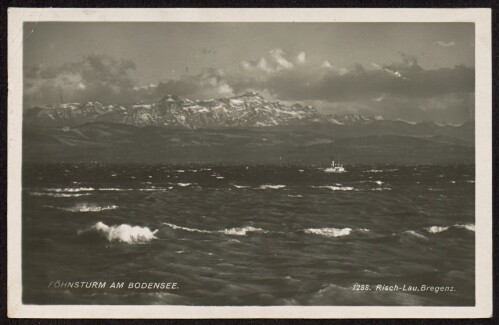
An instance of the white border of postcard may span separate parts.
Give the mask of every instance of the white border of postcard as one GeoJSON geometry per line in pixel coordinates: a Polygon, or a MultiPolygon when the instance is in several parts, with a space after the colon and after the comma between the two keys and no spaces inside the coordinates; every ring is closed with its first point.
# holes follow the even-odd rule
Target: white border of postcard
{"type": "Polygon", "coordinates": [[[8,12],[8,172],[7,237],[8,243],[7,290],[8,316],[16,318],[480,318],[492,316],[492,84],[491,9],[288,9],[73,9],[10,8],[8,12]],[[23,24],[27,21],[89,21],[181,22],[195,21],[218,22],[475,22],[475,90],[476,192],[476,244],[475,249],[476,305],[472,307],[365,307],[331,306],[322,307],[288,306],[254,307],[152,306],[26,305],[22,303],[21,258],[21,175],[23,64],[23,24]]]}

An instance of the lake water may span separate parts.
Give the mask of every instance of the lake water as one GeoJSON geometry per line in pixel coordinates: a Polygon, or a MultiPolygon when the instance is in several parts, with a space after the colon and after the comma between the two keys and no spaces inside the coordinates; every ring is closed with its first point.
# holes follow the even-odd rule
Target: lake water
{"type": "Polygon", "coordinates": [[[475,203],[474,165],[347,166],[347,174],[329,174],[314,166],[264,166],[180,165],[35,164],[23,166],[23,302],[30,304],[155,304],[196,305],[474,305],[475,273],[475,203]],[[452,291],[377,291],[376,285],[437,286],[454,287],[452,291]],[[106,282],[106,288],[54,288],[55,282],[106,282]],[[177,289],[126,288],[130,283],[176,283],[177,289]],[[369,291],[353,291],[355,284],[371,285],[369,291]],[[125,282],[125,288],[109,288],[113,282],[125,282]]]}

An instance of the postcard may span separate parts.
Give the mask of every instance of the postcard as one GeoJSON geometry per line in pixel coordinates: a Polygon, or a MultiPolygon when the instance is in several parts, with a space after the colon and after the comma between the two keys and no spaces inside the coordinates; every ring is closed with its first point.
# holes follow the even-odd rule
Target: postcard
{"type": "Polygon", "coordinates": [[[492,128],[491,11],[487,9],[71,9],[10,8],[8,26],[8,316],[16,318],[464,318],[492,317],[492,128]]]}

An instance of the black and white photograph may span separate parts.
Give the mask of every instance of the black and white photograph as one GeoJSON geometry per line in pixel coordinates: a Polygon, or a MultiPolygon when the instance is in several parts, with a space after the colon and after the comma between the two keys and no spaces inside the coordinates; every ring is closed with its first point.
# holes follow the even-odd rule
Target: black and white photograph
{"type": "Polygon", "coordinates": [[[490,94],[490,84],[478,82],[477,77],[491,72],[479,61],[477,46],[490,46],[490,39],[479,39],[475,20],[416,21],[296,20],[238,21],[235,11],[225,21],[204,19],[202,13],[189,20],[175,19],[175,11],[163,20],[94,19],[67,19],[55,9],[53,19],[21,20],[22,30],[8,31],[23,47],[15,50],[17,78],[8,79],[18,87],[16,106],[9,105],[9,113],[18,119],[16,172],[18,205],[15,212],[19,258],[19,303],[25,306],[108,306],[273,307],[342,306],[365,307],[478,307],[478,279],[488,280],[490,249],[478,249],[479,236],[487,243],[489,231],[479,234],[478,225],[491,222],[487,183],[477,183],[481,172],[490,183],[491,172],[487,146],[491,140],[478,137],[489,128],[477,123],[481,116],[491,116],[490,98],[479,101],[480,94],[490,94]],[[483,269],[477,270],[479,254],[484,254],[483,269]],[[486,201],[477,208],[477,196],[486,201]]]}

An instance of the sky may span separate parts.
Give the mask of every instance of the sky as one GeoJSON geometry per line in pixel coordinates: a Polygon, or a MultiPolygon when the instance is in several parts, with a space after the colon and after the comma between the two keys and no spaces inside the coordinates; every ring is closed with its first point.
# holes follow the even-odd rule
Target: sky
{"type": "Polygon", "coordinates": [[[127,105],[139,102],[154,102],[169,93],[192,99],[218,98],[235,96],[250,90],[259,92],[269,100],[312,105],[327,114],[348,114],[381,115],[388,119],[397,119],[462,123],[474,115],[474,25],[470,23],[190,23],[146,23],[45,22],[41,23],[24,23],[24,107],[59,104],[61,94],[65,102],[99,101],[104,104],[118,104],[127,105]]]}

